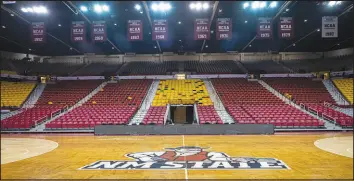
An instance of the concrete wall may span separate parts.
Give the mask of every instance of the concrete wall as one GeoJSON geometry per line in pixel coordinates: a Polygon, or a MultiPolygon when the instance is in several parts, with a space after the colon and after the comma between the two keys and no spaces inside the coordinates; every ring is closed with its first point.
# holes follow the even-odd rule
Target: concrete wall
{"type": "MultiPolygon", "coordinates": [[[[174,54],[170,55],[156,54],[140,54],[132,56],[122,55],[103,55],[87,54],[79,56],[67,56],[45,57],[41,57],[41,63],[44,58],[49,58],[48,62],[51,63],[59,62],[66,63],[73,63],[77,64],[88,63],[94,63],[103,62],[109,64],[115,64],[124,62],[139,61],[183,61],[192,60],[199,61],[222,60],[247,61],[276,60],[274,61],[284,60],[282,61],[292,60],[301,60],[316,59],[324,57],[334,57],[353,54],[353,48],[347,48],[343,49],[326,52],[282,52],[275,54],[263,52],[255,53],[205,53],[193,55],[180,55],[174,54]]],[[[6,52],[4,51],[0,51],[1,55],[0,56],[12,59],[21,59],[27,56],[26,54],[6,52]]],[[[40,56],[30,54],[29,57],[31,58],[40,56]]]]}
{"type": "Polygon", "coordinates": [[[325,52],[324,55],[326,58],[335,57],[349,55],[353,55],[354,48],[344,48],[346,49],[332,50],[334,51],[325,52]]]}

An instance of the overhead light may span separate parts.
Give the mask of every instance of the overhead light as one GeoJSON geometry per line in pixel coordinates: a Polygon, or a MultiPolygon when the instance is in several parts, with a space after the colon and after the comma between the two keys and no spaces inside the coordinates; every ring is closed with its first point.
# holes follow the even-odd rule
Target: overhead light
{"type": "Polygon", "coordinates": [[[296,46],[296,44],[293,44],[293,46],[296,46]]]}
{"type": "Polygon", "coordinates": [[[248,23],[247,19],[245,22],[246,23],[248,23]]]}
{"type": "Polygon", "coordinates": [[[331,1],[327,4],[330,6],[334,6],[336,3],[336,1],[331,1]]]}
{"type": "Polygon", "coordinates": [[[6,27],[7,26],[3,26],[1,27],[5,29],[6,27]]]}
{"type": "MultiPolygon", "coordinates": [[[[48,13],[48,9],[47,11],[46,7],[42,6],[32,6],[34,7],[22,8],[21,7],[21,11],[25,13],[33,13],[44,14],[48,13]]],[[[13,16],[12,14],[11,16],[13,16]]]]}
{"type": "Polygon", "coordinates": [[[9,14],[12,16],[14,16],[14,14],[9,14]]]}
{"type": "Polygon", "coordinates": [[[193,3],[190,3],[189,7],[191,8],[189,9],[195,9],[196,7],[197,6],[193,3]]]}
{"type": "Polygon", "coordinates": [[[222,9],[219,9],[219,13],[223,12],[222,11],[222,9]]]}
{"type": "Polygon", "coordinates": [[[140,10],[141,8],[142,7],[138,4],[137,4],[133,7],[137,10],[140,10]]]}
{"type": "Polygon", "coordinates": [[[202,7],[202,5],[199,1],[196,5],[196,10],[200,10],[202,7]]]}
{"type": "Polygon", "coordinates": [[[158,47],[154,46],[155,49],[158,47]]]}
{"type": "Polygon", "coordinates": [[[153,3],[151,7],[153,11],[157,11],[158,9],[158,5],[154,3],[154,5],[153,3]]]}
{"type": "Polygon", "coordinates": [[[249,45],[249,47],[252,47],[252,45],[249,45]]]}
{"type": "Polygon", "coordinates": [[[243,4],[243,8],[246,9],[248,6],[249,8],[249,3],[247,2],[243,4]]]}
{"type": "Polygon", "coordinates": [[[96,4],[95,6],[94,4],[94,11],[97,13],[101,13],[102,11],[102,7],[101,6],[96,4]]]}
{"type": "Polygon", "coordinates": [[[151,32],[148,33],[151,34],[151,32]]]}
{"type": "Polygon", "coordinates": [[[109,10],[109,6],[105,5],[103,5],[102,8],[102,10],[108,12],[109,10]]]}
{"type": "Polygon", "coordinates": [[[27,8],[21,8],[21,11],[27,13],[28,12],[27,8]]]}
{"type": "Polygon", "coordinates": [[[61,24],[58,24],[59,27],[61,27],[61,24]]]}
{"type": "Polygon", "coordinates": [[[143,11],[140,11],[140,14],[143,14],[143,11]]]}
{"type": "Polygon", "coordinates": [[[271,9],[272,8],[275,8],[277,6],[277,2],[276,1],[272,1],[270,4],[271,9]]]}
{"type": "Polygon", "coordinates": [[[342,2],[343,1],[336,1],[336,5],[340,5],[342,2]]]}
{"type": "Polygon", "coordinates": [[[27,8],[27,12],[32,12],[30,13],[34,12],[32,8],[27,8]]]}
{"type": "Polygon", "coordinates": [[[29,48],[29,51],[33,50],[29,48]]]}
{"type": "Polygon", "coordinates": [[[181,21],[178,21],[178,24],[181,24],[181,21]]]}
{"type": "Polygon", "coordinates": [[[115,49],[113,46],[112,49],[115,49]]]}
{"type": "Polygon", "coordinates": [[[260,7],[260,3],[257,1],[256,1],[252,3],[252,8],[255,9],[259,8],[260,7]]]}
{"type": "Polygon", "coordinates": [[[337,45],[339,46],[341,44],[338,43],[337,45]]]}
{"type": "Polygon", "coordinates": [[[70,47],[70,50],[72,50],[72,47],[70,47]]]}
{"type": "Polygon", "coordinates": [[[211,33],[214,33],[213,29],[212,31],[211,29],[211,33]]]}
{"type": "Polygon", "coordinates": [[[183,40],[178,40],[181,42],[183,40]]]}
{"type": "Polygon", "coordinates": [[[286,11],[288,12],[289,10],[287,7],[286,11]]]}
{"type": "Polygon", "coordinates": [[[169,10],[171,9],[171,5],[168,3],[167,2],[164,6],[164,9],[168,11],[169,10]]]}
{"type": "Polygon", "coordinates": [[[204,46],[207,48],[208,48],[208,45],[204,46]]]}
{"type": "Polygon", "coordinates": [[[307,22],[307,19],[305,19],[304,22],[307,22]]]}
{"type": "Polygon", "coordinates": [[[262,8],[266,7],[266,2],[264,1],[260,3],[260,8],[262,8]]]}
{"type": "Polygon", "coordinates": [[[317,29],[318,33],[320,30],[321,29],[317,29]]]}
{"type": "Polygon", "coordinates": [[[86,12],[88,11],[88,8],[85,6],[81,6],[80,9],[81,11],[86,12]]]}
{"type": "Polygon", "coordinates": [[[115,24],[114,22],[114,26],[117,26],[116,22],[115,24]]]}
{"type": "Polygon", "coordinates": [[[205,10],[209,8],[209,4],[208,3],[204,3],[202,7],[204,8],[202,9],[206,9],[205,10]]]}

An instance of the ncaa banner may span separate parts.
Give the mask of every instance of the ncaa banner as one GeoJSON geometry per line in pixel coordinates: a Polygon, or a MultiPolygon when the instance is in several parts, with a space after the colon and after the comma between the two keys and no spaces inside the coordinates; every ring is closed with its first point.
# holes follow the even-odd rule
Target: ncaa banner
{"type": "Polygon", "coordinates": [[[107,37],[106,30],[106,26],[105,21],[93,21],[92,26],[92,40],[95,42],[102,42],[106,41],[107,37]]]}
{"type": "Polygon", "coordinates": [[[143,40],[143,28],[142,21],[140,20],[128,20],[128,40],[130,41],[143,40]]]}
{"type": "Polygon", "coordinates": [[[323,17],[322,18],[322,38],[337,38],[338,36],[338,17],[334,16],[325,16],[323,17]]]}
{"type": "Polygon", "coordinates": [[[257,36],[258,39],[271,39],[272,37],[272,22],[271,18],[265,17],[261,17],[259,18],[258,19],[257,36]]]}
{"type": "Polygon", "coordinates": [[[280,20],[278,25],[279,29],[278,31],[279,33],[279,38],[281,38],[290,39],[294,37],[293,25],[293,21],[292,17],[280,17],[280,20]]]}
{"type": "Polygon", "coordinates": [[[168,33],[167,20],[154,20],[153,23],[153,29],[152,36],[152,40],[167,40],[168,36],[168,33]]]}
{"type": "Polygon", "coordinates": [[[80,42],[85,41],[86,36],[85,23],[84,21],[75,21],[73,23],[72,21],[71,32],[72,41],[75,42],[80,42]]]}
{"type": "Polygon", "coordinates": [[[210,36],[210,32],[209,27],[210,29],[209,19],[196,19],[194,25],[194,40],[209,40],[210,36]]]}
{"type": "Polygon", "coordinates": [[[217,40],[232,39],[232,20],[229,18],[218,18],[216,24],[216,38],[217,40]]]}
{"type": "Polygon", "coordinates": [[[37,43],[44,43],[46,40],[45,35],[46,31],[45,27],[44,22],[32,22],[31,33],[32,31],[32,42],[37,43]]]}

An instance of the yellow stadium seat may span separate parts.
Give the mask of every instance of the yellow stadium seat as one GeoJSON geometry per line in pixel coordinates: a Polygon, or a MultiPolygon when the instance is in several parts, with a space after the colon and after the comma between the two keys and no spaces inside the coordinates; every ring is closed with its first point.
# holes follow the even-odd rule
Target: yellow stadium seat
{"type": "Polygon", "coordinates": [[[1,106],[4,107],[20,107],[22,104],[27,98],[35,86],[35,83],[27,82],[13,82],[1,81],[1,106]]]}
{"type": "Polygon", "coordinates": [[[353,78],[348,78],[346,79],[334,79],[332,80],[335,85],[343,95],[349,102],[351,104],[353,104],[353,78]]]}
{"type": "Polygon", "coordinates": [[[209,105],[213,105],[203,81],[199,79],[191,79],[189,80],[161,80],[159,84],[158,89],[156,93],[153,101],[151,106],[165,106],[168,104],[192,104],[196,103],[205,106],[209,105]]]}

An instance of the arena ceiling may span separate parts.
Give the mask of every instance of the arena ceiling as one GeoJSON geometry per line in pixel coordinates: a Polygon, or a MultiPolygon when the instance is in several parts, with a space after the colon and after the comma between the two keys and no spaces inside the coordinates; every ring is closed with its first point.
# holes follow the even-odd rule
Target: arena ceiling
{"type": "MultiPolygon", "coordinates": [[[[149,12],[145,10],[143,1],[52,1],[16,1],[16,4],[1,4],[1,10],[0,49],[6,51],[28,53],[51,56],[66,55],[76,55],[85,53],[106,54],[120,54],[133,52],[138,54],[155,53],[166,52],[177,52],[182,51],[187,52],[220,53],[229,51],[248,52],[265,52],[270,51],[281,52],[285,51],[298,52],[310,52],[325,51],[353,46],[353,1],[344,1],[339,5],[330,7],[326,4],[316,1],[279,1],[276,8],[266,8],[259,10],[254,10],[250,8],[244,9],[243,4],[247,1],[208,1],[211,7],[204,11],[194,11],[189,8],[190,1],[171,1],[171,10],[165,13],[151,11],[152,1],[146,1],[149,12]],[[92,43],[89,38],[90,28],[86,26],[88,43],[72,43],[70,33],[70,26],[72,21],[87,21],[80,13],[75,15],[73,5],[77,7],[84,6],[91,7],[97,2],[107,4],[110,8],[109,12],[98,14],[91,11],[82,13],[91,21],[105,20],[107,24],[107,31],[108,41],[101,43],[92,43]],[[255,40],[257,20],[258,17],[274,17],[280,12],[278,16],[290,16],[294,18],[295,37],[290,40],[279,39],[276,32],[272,40],[255,40]],[[216,3],[215,13],[210,30],[215,32],[215,22],[216,18],[232,18],[233,36],[231,40],[217,41],[213,32],[209,41],[195,41],[193,35],[194,19],[199,18],[211,18],[213,13],[213,7],[216,3]],[[338,16],[338,38],[326,39],[321,38],[321,33],[316,31],[321,25],[321,16],[338,16]],[[168,19],[169,41],[152,41],[151,26],[149,22],[148,13],[152,19],[168,19]],[[31,43],[30,28],[29,22],[40,21],[45,22],[48,34],[46,43],[40,44],[31,43]],[[133,42],[127,40],[127,21],[136,19],[143,20],[143,32],[144,40],[133,42]],[[43,15],[36,15],[22,12],[21,8],[35,5],[44,5],[50,13],[43,15]],[[139,12],[133,7],[138,3],[142,7],[139,12]]],[[[273,30],[277,30],[275,25],[273,30]]]]}

